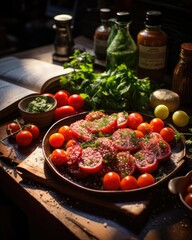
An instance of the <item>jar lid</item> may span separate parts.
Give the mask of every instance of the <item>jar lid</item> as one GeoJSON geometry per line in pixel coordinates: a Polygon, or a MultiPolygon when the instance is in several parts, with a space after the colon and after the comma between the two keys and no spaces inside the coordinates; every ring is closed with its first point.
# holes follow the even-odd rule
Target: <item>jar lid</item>
{"type": "Polygon", "coordinates": [[[146,19],[145,24],[151,26],[157,26],[161,25],[161,21],[162,13],[160,11],[152,10],[151,11],[147,11],[146,14],[146,19]]]}
{"type": "Polygon", "coordinates": [[[183,43],[181,44],[181,48],[185,50],[186,51],[190,51],[191,53],[192,49],[192,43],[188,42],[189,43],[183,43]]]}
{"type": "Polygon", "coordinates": [[[101,19],[106,20],[108,20],[110,18],[111,10],[107,8],[101,8],[100,11],[100,15],[101,19]]]}
{"type": "Polygon", "coordinates": [[[182,43],[181,46],[180,57],[185,58],[191,58],[192,56],[192,43],[188,42],[189,43],[182,43]]]}
{"type": "Polygon", "coordinates": [[[117,12],[116,17],[117,15],[117,21],[120,22],[126,22],[126,23],[131,21],[131,16],[129,12],[117,12]]]}

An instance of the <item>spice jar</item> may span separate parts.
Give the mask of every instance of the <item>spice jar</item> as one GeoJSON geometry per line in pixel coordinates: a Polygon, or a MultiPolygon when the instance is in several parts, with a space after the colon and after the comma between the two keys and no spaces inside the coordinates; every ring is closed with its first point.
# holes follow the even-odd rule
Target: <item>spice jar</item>
{"type": "Polygon", "coordinates": [[[108,37],[110,32],[110,29],[108,21],[110,17],[111,10],[107,8],[103,8],[101,9],[100,10],[100,15],[101,25],[95,30],[94,37],[94,47],[93,45],[95,55],[97,59],[106,60],[106,54],[108,37]]]}
{"type": "Polygon", "coordinates": [[[166,60],[167,48],[167,35],[161,28],[161,19],[162,13],[159,11],[152,10],[154,11],[147,11],[146,14],[145,24],[145,28],[138,33],[137,37],[138,53],[138,57],[137,76],[140,78],[148,77],[153,83],[157,84],[161,84],[164,80],[166,60]]]}
{"type": "Polygon", "coordinates": [[[59,14],[61,15],[56,15],[54,18],[55,23],[53,27],[56,29],[56,34],[54,44],[55,52],[53,55],[53,61],[60,62],[64,62],[69,60],[69,56],[72,55],[72,48],[74,44],[72,35],[71,26],[72,17],[71,15],[63,14],[59,14]]]}
{"type": "Polygon", "coordinates": [[[172,90],[179,94],[181,104],[185,105],[189,105],[192,104],[192,43],[182,43],[181,46],[180,54],[180,58],[173,72],[172,85],[172,90]]]}

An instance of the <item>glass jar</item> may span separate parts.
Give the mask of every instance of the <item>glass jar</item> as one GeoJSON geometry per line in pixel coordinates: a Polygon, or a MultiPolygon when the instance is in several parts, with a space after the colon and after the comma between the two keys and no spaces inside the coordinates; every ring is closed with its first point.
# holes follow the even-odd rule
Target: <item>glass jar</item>
{"type": "Polygon", "coordinates": [[[137,36],[138,56],[137,77],[142,78],[147,77],[155,83],[161,84],[164,80],[165,72],[166,61],[167,49],[167,35],[161,28],[161,19],[162,13],[159,11],[147,11],[146,13],[145,28],[139,32],[137,36]]]}
{"type": "Polygon", "coordinates": [[[56,15],[54,18],[55,23],[53,27],[55,30],[56,28],[56,34],[54,42],[54,45],[55,51],[53,55],[53,61],[60,62],[65,62],[69,60],[69,56],[73,55],[72,54],[72,48],[74,44],[71,28],[72,17],[71,15],[63,14],[59,14],[61,15],[56,15]]]}
{"type": "Polygon", "coordinates": [[[107,69],[114,69],[118,65],[124,64],[129,68],[133,70],[137,69],[136,68],[137,52],[137,47],[130,33],[129,28],[131,21],[131,17],[129,12],[118,12],[116,15],[117,20],[116,22],[117,32],[114,38],[111,43],[107,49],[107,69]]]}
{"type": "Polygon", "coordinates": [[[173,72],[172,85],[172,90],[179,94],[180,98],[180,101],[182,105],[191,105],[192,103],[192,43],[182,43],[181,46],[180,54],[180,58],[173,72]]]}
{"type": "Polygon", "coordinates": [[[106,54],[107,46],[107,42],[110,31],[110,29],[108,21],[110,17],[110,14],[111,10],[107,8],[102,8],[101,10],[100,8],[100,13],[101,25],[95,30],[94,37],[94,45],[93,47],[95,55],[97,59],[106,60],[106,54]]]}

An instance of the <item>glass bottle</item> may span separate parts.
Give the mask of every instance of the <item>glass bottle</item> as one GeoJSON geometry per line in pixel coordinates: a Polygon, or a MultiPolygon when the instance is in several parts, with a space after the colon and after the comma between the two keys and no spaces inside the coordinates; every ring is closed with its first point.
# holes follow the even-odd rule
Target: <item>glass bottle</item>
{"type": "Polygon", "coordinates": [[[172,85],[172,90],[179,94],[181,104],[185,105],[189,105],[192,104],[192,43],[182,43],[181,46],[180,54],[180,58],[173,72],[172,85]]]}
{"type": "Polygon", "coordinates": [[[114,38],[117,32],[116,23],[116,18],[111,18],[110,20],[109,18],[110,30],[110,31],[107,42],[107,46],[108,48],[114,38]]]}
{"type": "Polygon", "coordinates": [[[110,17],[111,10],[107,8],[102,8],[100,9],[100,13],[101,25],[95,30],[94,37],[94,47],[93,45],[95,55],[97,59],[106,60],[106,54],[107,46],[107,42],[110,31],[110,29],[108,21],[110,17]]]}
{"type": "Polygon", "coordinates": [[[55,30],[56,28],[56,34],[54,42],[54,47],[55,51],[53,55],[53,61],[60,62],[62,62],[61,63],[69,60],[69,56],[73,55],[72,54],[72,48],[74,44],[73,38],[72,36],[71,25],[72,17],[71,15],[63,14],[59,14],[61,15],[56,15],[54,18],[55,23],[53,27],[55,30]]]}
{"type": "Polygon", "coordinates": [[[117,32],[113,40],[107,49],[107,69],[113,69],[118,65],[125,64],[129,68],[135,70],[136,66],[137,52],[137,46],[130,33],[129,28],[131,21],[130,13],[128,12],[118,12],[116,15],[117,20],[116,22],[117,32]]]}
{"type": "Polygon", "coordinates": [[[140,78],[148,77],[155,83],[161,84],[164,80],[165,74],[166,59],[167,51],[167,35],[161,28],[161,21],[162,13],[159,11],[147,11],[146,13],[145,28],[139,32],[137,36],[138,56],[137,76],[140,78]]]}

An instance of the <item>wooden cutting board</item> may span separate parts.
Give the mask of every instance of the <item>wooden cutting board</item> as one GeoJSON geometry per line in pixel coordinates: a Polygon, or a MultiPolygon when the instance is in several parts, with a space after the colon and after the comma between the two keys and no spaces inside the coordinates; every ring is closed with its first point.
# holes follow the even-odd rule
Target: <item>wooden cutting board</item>
{"type": "Polygon", "coordinates": [[[152,194],[148,194],[144,196],[133,196],[135,197],[130,196],[125,199],[114,199],[104,198],[106,199],[96,197],[91,194],[89,195],[84,193],[76,188],[75,189],[67,184],[63,182],[56,176],[51,171],[48,166],[45,162],[41,147],[37,147],[27,158],[17,165],[17,170],[23,179],[27,178],[38,182],[44,184],[57,190],[73,197],[92,204],[98,205],[107,209],[113,210],[114,212],[129,215],[133,219],[137,219],[141,220],[141,217],[145,215],[145,214],[149,208],[152,198],[152,194]]]}

